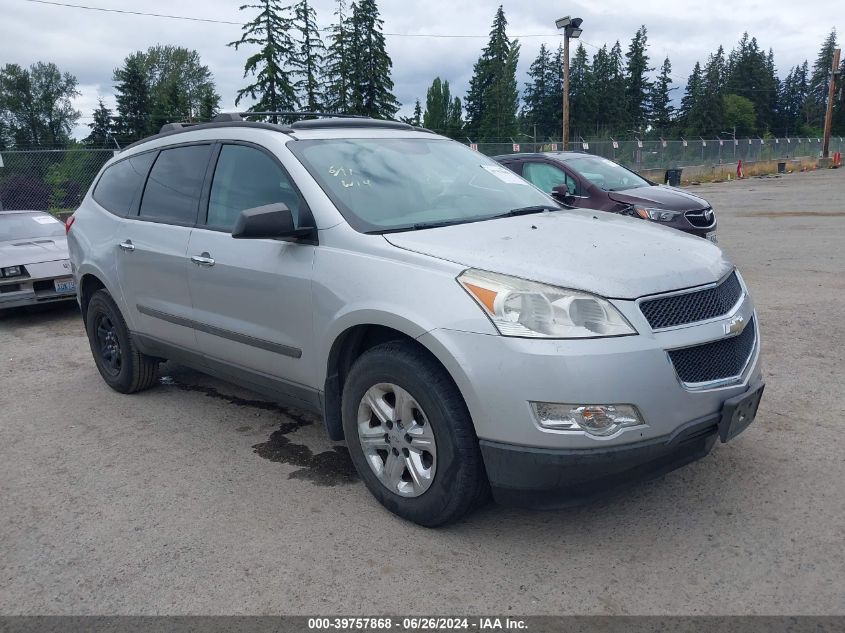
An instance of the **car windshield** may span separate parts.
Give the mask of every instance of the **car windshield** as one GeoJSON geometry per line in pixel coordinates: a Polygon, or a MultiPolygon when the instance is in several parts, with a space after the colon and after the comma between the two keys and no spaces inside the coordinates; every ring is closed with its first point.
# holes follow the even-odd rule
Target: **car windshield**
{"type": "Polygon", "coordinates": [[[365,139],[329,139],[293,141],[287,144],[334,203],[352,227],[361,232],[381,232],[418,229],[436,225],[474,222],[514,212],[539,211],[547,207],[560,208],[552,199],[506,168],[481,154],[453,141],[435,138],[369,138],[365,139]]]}
{"type": "Polygon", "coordinates": [[[568,160],[566,164],[576,171],[583,177],[593,184],[606,191],[616,191],[650,186],[649,182],[633,172],[608,159],[594,156],[586,156],[568,160]]]}
{"type": "Polygon", "coordinates": [[[63,237],[65,233],[64,225],[53,217],[45,213],[0,213],[0,241],[31,239],[39,239],[55,237],[63,237]]]}

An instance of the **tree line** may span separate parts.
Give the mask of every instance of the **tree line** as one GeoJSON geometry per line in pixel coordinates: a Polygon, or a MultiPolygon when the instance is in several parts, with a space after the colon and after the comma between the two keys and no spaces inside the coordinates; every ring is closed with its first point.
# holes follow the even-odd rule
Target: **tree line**
{"type": "MultiPolygon", "coordinates": [[[[828,35],[811,67],[807,61],[790,69],[784,78],[779,78],[772,49],[765,50],[747,32],[728,54],[721,46],[704,61],[696,63],[679,98],[672,93],[679,88],[669,57],[655,67],[649,53],[647,28],[641,25],[624,50],[619,41],[596,49],[591,56],[580,40],[572,55],[569,90],[571,138],[679,137],[819,135],[822,127],[836,36],[835,29],[828,35]]],[[[399,109],[391,77],[392,65],[376,0],[337,0],[329,28],[319,28],[315,9],[309,0],[285,4],[280,0],[258,0],[241,8],[247,15],[240,38],[227,45],[249,53],[244,65],[244,85],[235,96],[236,105],[249,104],[249,112],[326,111],[392,119],[399,109]]],[[[488,40],[474,66],[466,96],[455,95],[447,77],[435,77],[422,102],[417,99],[412,115],[401,119],[456,138],[485,142],[519,139],[556,140],[561,136],[563,50],[542,44],[521,88],[516,77],[521,44],[508,36],[505,12],[500,5],[494,16],[488,40]]],[[[118,147],[156,132],[167,121],[208,121],[219,111],[220,98],[211,72],[195,51],[180,46],[158,45],[128,55],[112,75],[117,106],[114,112],[101,100],[92,114],[86,146],[118,147]]],[[[79,93],[77,79],[50,63],[37,62],[28,68],[9,63],[0,69],[0,148],[59,147],[73,145],[72,132],[82,115],[72,105],[79,93]]],[[[840,94],[835,106],[834,133],[845,134],[845,103],[840,94]]]]}

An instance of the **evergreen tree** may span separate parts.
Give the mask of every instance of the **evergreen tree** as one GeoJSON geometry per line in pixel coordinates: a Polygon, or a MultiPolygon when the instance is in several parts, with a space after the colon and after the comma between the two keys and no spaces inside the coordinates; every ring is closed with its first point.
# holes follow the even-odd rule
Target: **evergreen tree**
{"type": "Polygon", "coordinates": [[[324,77],[326,86],[324,95],[327,109],[336,113],[348,113],[351,109],[351,96],[350,92],[351,84],[349,79],[350,71],[350,62],[349,58],[351,37],[351,18],[347,15],[345,0],[337,0],[337,7],[334,13],[336,20],[330,29],[329,44],[326,55],[325,64],[326,71],[324,77]]]}
{"type": "Polygon", "coordinates": [[[113,79],[116,83],[115,88],[116,95],[117,113],[116,129],[122,143],[138,140],[146,136],[152,132],[151,116],[152,106],[145,59],[142,51],[129,55],[125,60],[123,66],[114,71],[113,79]]]}
{"type": "Polygon", "coordinates": [[[670,84],[672,83],[671,72],[671,62],[667,56],[662,64],[660,72],[656,80],[651,86],[648,98],[648,103],[650,114],[650,122],[652,126],[663,134],[666,134],[672,124],[673,120],[674,108],[671,103],[670,90],[670,84]]]}
{"type": "MultiPolygon", "coordinates": [[[[586,50],[580,41],[570,65],[569,97],[570,115],[570,130],[574,136],[589,136],[593,125],[592,118],[595,106],[593,73],[586,50]]],[[[557,90],[553,100],[557,103],[556,113],[562,113],[562,104],[559,104],[561,97],[561,90],[557,90]]]]}
{"type": "Polygon", "coordinates": [[[300,0],[293,8],[294,15],[293,26],[298,35],[296,43],[297,54],[291,58],[291,65],[297,78],[294,86],[297,92],[299,102],[305,110],[315,112],[321,110],[323,102],[322,85],[320,74],[326,55],[325,47],[320,36],[316,21],[316,12],[308,0],[300,0]]]}
{"type": "Polygon", "coordinates": [[[553,59],[545,45],[541,44],[538,55],[532,63],[528,72],[529,81],[525,85],[523,96],[522,118],[527,125],[528,130],[536,129],[540,138],[544,138],[554,135],[560,124],[560,120],[556,115],[557,111],[556,102],[560,96],[553,93],[554,87],[552,80],[556,74],[553,68],[553,59]]]}
{"type": "Polygon", "coordinates": [[[422,126],[422,113],[421,104],[418,98],[415,103],[414,111],[413,116],[413,126],[422,126]]]}
{"type": "Polygon", "coordinates": [[[394,84],[391,78],[392,61],[386,51],[385,39],[382,30],[383,23],[375,0],[360,0],[351,4],[351,39],[347,48],[350,62],[350,87],[351,109],[353,113],[378,118],[390,119],[395,115],[400,105],[392,92],[394,84]]]}
{"type": "Polygon", "coordinates": [[[724,79],[726,72],[726,66],[723,47],[719,46],[716,53],[711,55],[703,71],[699,96],[696,100],[689,114],[687,122],[687,134],[695,136],[714,136],[722,132],[725,126],[724,117],[724,79]]]}
{"type": "Polygon", "coordinates": [[[511,42],[506,33],[507,22],[501,4],[495,15],[488,43],[474,67],[466,100],[466,131],[472,139],[486,140],[510,138],[517,133],[518,92],[515,75],[519,52],[518,41],[511,42]]]}
{"type": "Polygon", "coordinates": [[[682,130],[689,129],[690,116],[699,101],[702,97],[702,90],[703,82],[701,64],[697,61],[687,81],[684,95],[681,102],[678,114],[678,119],[682,130]]]}
{"type": "Polygon", "coordinates": [[[219,102],[220,98],[211,87],[207,87],[201,90],[199,97],[198,115],[199,121],[211,121],[218,112],[219,110],[219,102]]]}
{"type": "Polygon", "coordinates": [[[108,147],[111,143],[111,137],[113,125],[112,118],[112,112],[105,104],[102,98],[98,98],[98,106],[93,112],[93,121],[87,125],[91,130],[90,134],[85,138],[84,142],[89,145],[96,147],[108,147]]]}
{"type": "Polygon", "coordinates": [[[805,116],[808,127],[819,133],[823,127],[827,101],[829,83],[831,79],[831,69],[834,51],[837,45],[836,31],[835,27],[825,40],[813,66],[809,81],[807,100],[805,106],[805,116]]]}
{"type": "MultiPolygon", "coordinates": [[[[228,44],[238,50],[242,45],[258,46],[259,50],[246,60],[244,68],[244,77],[253,76],[254,82],[239,90],[235,101],[236,105],[247,97],[256,101],[248,110],[253,112],[268,111],[274,112],[295,110],[299,105],[289,69],[297,51],[291,35],[293,20],[290,6],[282,6],[278,0],[260,0],[257,4],[242,5],[240,10],[258,9],[257,15],[242,27],[242,38],[228,44]]],[[[273,123],[278,122],[278,116],[271,116],[273,123]]]]}
{"type": "Polygon", "coordinates": [[[725,93],[744,97],[752,102],[757,115],[757,129],[748,132],[757,132],[762,135],[774,125],[777,108],[778,81],[774,66],[773,55],[768,56],[759,47],[756,38],[749,38],[747,31],[728,57],[724,82],[725,93]]]}
{"type": "Polygon", "coordinates": [[[651,83],[648,78],[648,73],[655,69],[649,67],[649,58],[647,54],[647,33],[646,28],[643,24],[637,31],[633,38],[626,54],[625,79],[625,97],[627,108],[627,123],[637,130],[644,130],[649,119],[649,96],[651,89],[651,83]]]}
{"type": "Polygon", "coordinates": [[[622,134],[627,130],[629,125],[627,104],[624,99],[620,99],[619,95],[626,95],[626,82],[623,65],[623,56],[620,43],[618,39],[610,50],[608,58],[609,66],[609,77],[607,87],[607,131],[615,131],[622,134]]]}

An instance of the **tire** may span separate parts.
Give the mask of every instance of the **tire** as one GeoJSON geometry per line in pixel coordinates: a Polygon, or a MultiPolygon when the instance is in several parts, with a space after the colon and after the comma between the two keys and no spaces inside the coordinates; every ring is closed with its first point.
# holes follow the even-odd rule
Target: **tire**
{"type": "Polygon", "coordinates": [[[383,506],[398,516],[426,527],[440,526],[457,520],[483,503],[489,490],[478,442],[470,416],[459,390],[446,371],[427,351],[407,342],[389,342],[370,348],[355,361],[344,384],[342,399],[342,418],[346,440],[353,463],[368,489],[383,506]],[[400,406],[406,413],[406,421],[387,428],[384,418],[399,419],[400,406]],[[405,469],[398,480],[388,475],[398,472],[387,463],[389,458],[394,465],[404,460],[405,469]],[[396,430],[406,438],[413,434],[404,447],[402,453],[396,452],[402,438],[396,437],[396,430]],[[433,434],[433,455],[418,447],[418,442],[425,446],[433,434]],[[381,447],[379,436],[382,430],[385,445],[381,447]],[[371,408],[366,402],[375,402],[379,405],[371,408]],[[419,476],[411,476],[412,467],[419,476]],[[429,477],[420,476],[428,471],[429,477]]]}
{"type": "Polygon", "coordinates": [[[86,322],[89,342],[96,365],[104,381],[113,389],[121,393],[129,394],[149,388],[156,382],[159,360],[141,353],[134,345],[125,322],[120,311],[107,291],[102,289],[93,294],[88,304],[86,322]]]}

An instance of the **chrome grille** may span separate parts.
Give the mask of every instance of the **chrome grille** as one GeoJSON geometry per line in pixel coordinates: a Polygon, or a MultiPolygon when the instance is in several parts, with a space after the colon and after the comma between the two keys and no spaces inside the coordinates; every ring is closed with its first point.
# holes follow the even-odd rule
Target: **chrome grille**
{"type": "Polygon", "coordinates": [[[702,383],[722,380],[740,376],[754,350],[756,338],[755,319],[752,318],[741,334],[733,337],[691,347],[668,351],[670,358],[681,381],[687,384],[702,383]]]}
{"type": "Polygon", "coordinates": [[[703,290],[641,301],[640,308],[653,330],[706,320],[727,314],[741,298],[743,292],[735,270],[718,285],[703,290]]]}
{"type": "Polygon", "coordinates": [[[694,227],[704,228],[710,227],[714,223],[715,217],[711,208],[707,208],[698,210],[685,212],[685,216],[694,227]]]}

